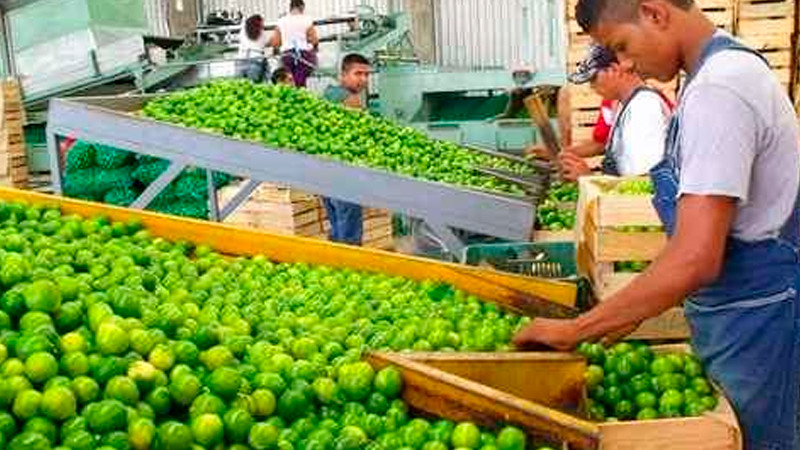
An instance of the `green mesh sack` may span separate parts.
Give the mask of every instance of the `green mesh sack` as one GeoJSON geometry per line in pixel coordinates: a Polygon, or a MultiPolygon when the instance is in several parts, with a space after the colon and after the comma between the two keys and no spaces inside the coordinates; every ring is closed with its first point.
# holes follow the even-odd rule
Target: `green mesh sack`
{"type": "Polygon", "coordinates": [[[126,165],[133,161],[133,153],[104,145],[96,145],[96,153],[95,158],[98,166],[105,169],[116,169],[126,165]]]}
{"type": "Polygon", "coordinates": [[[89,200],[100,200],[102,197],[102,192],[99,188],[96,178],[98,173],[98,169],[92,168],[78,170],[68,173],[66,173],[64,177],[63,190],[66,195],[72,197],[89,200]]]}
{"type": "Polygon", "coordinates": [[[95,149],[93,146],[82,141],[77,141],[69,150],[66,155],[66,163],[65,172],[70,173],[75,171],[89,168],[94,166],[96,162],[95,157],[95,149]]]}
{"type": "Polygon", "coordinates": [[[134,171],[132,175],[135,180],[145,185],[151,184],[162,173],[169,167],[169,161],[161,160],[155,159],[157,160],[146,162],[142,162],[134,171]]]}
{"type": "Polygon", "coordinates": [[[108,191],[118,188],[130,188],[134,185],[133,172],[133,166],[126,166],[116,169],[110,169],[106,170],[98,168],[96,178],[97,190],[104,194],[108,191]]]}
{"type": "Polygon", "coordinates": [[[203,202],[192,201],[190,202],[182,201],[173,203],[164,208],[161,212],[168,214],[185,217],[201,219],[208,219],[208,209],[207,204],[203,202]]]}
{"type": "Polygon", "coordinates": [[[103,199],[104,203],[120,206],[124,206],[126,207],[135,201],[140,194],[133,189],[128,187],[120,187],[109,190],[105,195],[103,199]]]}
{"type": "Polygon", "coordinates": [[[182,201],[200,201],[205,202],[208,196],[207,193],[208,192],[206,176],[201,177],[194,174],[182,174],[173,182],[171,187],[175,196],[182,201]]]}

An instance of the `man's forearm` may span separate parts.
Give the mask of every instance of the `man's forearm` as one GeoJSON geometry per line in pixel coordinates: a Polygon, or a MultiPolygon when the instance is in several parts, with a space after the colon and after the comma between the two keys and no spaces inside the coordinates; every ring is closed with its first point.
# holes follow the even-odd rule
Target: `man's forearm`
{"type": "Polygon", "coordinates": [[[582,340],[595,339],[639,323],[649,318],[655,317],[667,310],[681,303],[683,299],[701,286],[703,277],[695,266],[698,262],[689,260],[683,255],[681,249],[668,247],[659,259],[627,286],[576,320],[582,340]]]}
{"type": "Polygon", "coordinates": [[[601,155],[604,153],[605,146],[603,144],[593,141],[589,141],[574,146],[569,149],[572,153],[585,158],[601,155]]]}

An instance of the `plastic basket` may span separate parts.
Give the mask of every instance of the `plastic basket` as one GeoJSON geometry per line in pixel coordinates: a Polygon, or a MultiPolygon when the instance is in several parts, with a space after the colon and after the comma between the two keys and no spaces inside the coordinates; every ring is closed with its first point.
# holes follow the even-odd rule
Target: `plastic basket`
{"type": "Polygon", "coordinates": [[[513,273],[530,275],[529,270],[531,265],[530,261],[557,263],[560,267],[560,278],[574,278],[577,274],[575,255],[575,242],[550,242],[542,243],[520,242],[506,243],[478,244],[467,246],[464,250],[462,257],[462,263],[470,265],[488,265],[498,270],[513,273]]]}

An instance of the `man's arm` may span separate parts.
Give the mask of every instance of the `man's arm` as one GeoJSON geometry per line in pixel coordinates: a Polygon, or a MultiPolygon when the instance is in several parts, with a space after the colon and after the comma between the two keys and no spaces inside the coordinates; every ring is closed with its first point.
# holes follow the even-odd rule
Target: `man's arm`
{"type": "Polygon", "coordinates": [[[578,156],[585,158],[591,157],[598,156],[603,154],[605,150],[605,144],[597,142],[593,140],[589,140],[591,141],[584,142],[571,147],[567,149],[569,152],[573,153],[578,156]]]}
{"type": "Polygon", "coordinates": [[[580,341],[596,339],[622,330],[629,329],[646,319],[655,317],[672,307],[681,303],[684,298],[701,287],[714,281],[720,273],[724,259],[727,239],[736,211],[736,199],[730,197],[685,195],[679,200],[676,231],[662,253],[652,265],[626,287],[579,318],[568,320],[536,319],[515,337],[515,343],[520,346],[539,343],[563,350],[573,349],[580,341]]]}

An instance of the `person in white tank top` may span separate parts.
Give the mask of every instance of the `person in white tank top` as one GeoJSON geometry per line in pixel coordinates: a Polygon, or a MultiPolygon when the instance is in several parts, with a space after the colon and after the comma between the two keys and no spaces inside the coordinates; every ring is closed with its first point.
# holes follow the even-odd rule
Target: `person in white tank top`
{"type": "Polygon", "coordinates": [[[317,64],[317,54],[319,43],[319,39],[316,28],[311,17],[305,15],[305,5],[303,0],[291,0],[289,13],[278,20],[277,28],[273,32],[271,44],[274,48],[280,48],[283,66],[292,73],[296,86],[305,87],[307,79],[313,72],[317,64]]]}
{"type": "Polygon", "coordinates": [[[253,15],[248,18],[243,25],[239,37],[239,42],[237,67],[239,75],[248,78],[256,83],[266,81],[268,72],[269,72],[266,57],[266,48],[270,42],[267,34],[264,30],[264,20],[262,16],[258,15],[253,15]]]}

